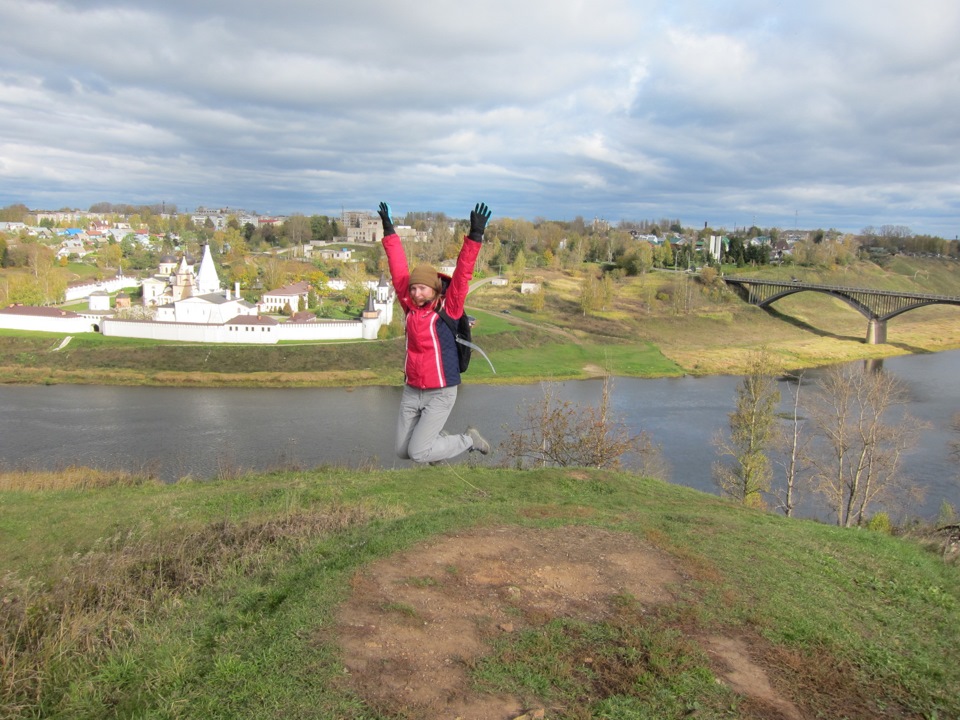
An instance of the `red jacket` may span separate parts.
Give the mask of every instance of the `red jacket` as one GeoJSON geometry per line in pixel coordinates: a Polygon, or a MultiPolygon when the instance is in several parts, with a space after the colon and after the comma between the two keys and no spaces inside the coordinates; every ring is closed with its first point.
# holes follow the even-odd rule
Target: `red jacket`
{"type": "Polygon", "coordinates": [[[382,241],[387,257],[393,285],[405,316],[406,349],[405,374],[407,384],[417,389],[434,389],[461,384],[455,337],[436,311],[441,302],[448,315],[455,320],[462,316],[473,269],[481,247],[480,243],[465,237],[452,278],[442,275],[446,288],[440,299],[421,308],[415,305],[409,292],[409,268],[399,235],[394,234],[384,237],[382,241]]]}

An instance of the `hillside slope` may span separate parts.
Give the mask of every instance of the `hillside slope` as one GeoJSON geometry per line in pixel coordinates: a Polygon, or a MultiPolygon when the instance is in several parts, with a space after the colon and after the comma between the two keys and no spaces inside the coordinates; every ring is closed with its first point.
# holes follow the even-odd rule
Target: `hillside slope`
{"type": "Polygon", "coordinates": [[[513,718],[542,709],[547,718],[941,718],[960,717],[960,577],[955,557],[942,554],[942,544],[792,520],[727,503],[713,496],[625,473],[572,469],[515,471],[466,465],[396,471],[329,470],[240,477],[224,482],[5,492],[0,561],[7,572],[2,581],[3,717],[166,717],[513,718]]]}

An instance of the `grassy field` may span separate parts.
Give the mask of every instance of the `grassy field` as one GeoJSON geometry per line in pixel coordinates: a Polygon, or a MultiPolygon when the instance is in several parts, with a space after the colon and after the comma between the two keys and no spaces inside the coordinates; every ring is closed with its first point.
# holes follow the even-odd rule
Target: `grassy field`
{"type": "MultiPolygon", "coordinates": [[[[957,563],[932,542],[788,519],[739,507],[707,494],[625,473],[568,469],[517,471],[463,465],[387,471],[333,469],[242,477],[231,481],[166,485],[80,476],[45,490],[7,488],[0,496],[0,598],[0,718],[309,718],[380,719],[453,717],[422,701],[432,688],[417,686],[416,673],[401,681],[422,698],[384,690],[404,667],[349,664],[344,641],[361,628],[391,627],[391,636],[360,635],[376,654],[412,658],[443,601],[460,585],[475,594],[488,587],[507,621],[468,615],[469,597],[462,601],[461,629],[440,634],[475,632],[480,639],[473,655],[455,641],[444,667],[465,677],[456,697],[494,708],[509,698],[524,710],[544,709],[546,718],[913,718],[930,720],[960,717],[960,576],[957,563]],[[602,601],[588,609],[550,612],[532,602],[545,595],[572,556],[560,552],[517,579],[496,579],[510,557],[472,561],[485,544],[469,540],[477,535],[493,539],[521,532],[531,554],[537,538],[573,537],[573,547],[598,562],[614,562],[634,544],[671,571],[657,601],[642,600],[616,583],[592,589],[602,601]],[[770,682],[762,692],[741,688],[716,647],[736,647],[752,674],[770,682]],[[375,579],[386,589],[360,625],[343,620],[375,579]],[[429,558],[428,568],[409,576],[399,557],[429,558]],[[590,555],[596,537],[614,538],[619,548],[590,555]],[[443,550],[459,540],[459,555],[443,550]]],[[[652,582],[654,566],[641,566],[640,582],[652,582]]]]}
{"type": "MultiPolygon", "coordinates": [[[[586,315],[580,309],[580,278],[557,270],[537,269],[545,289],[543,309],[535,312],[530,296],[521,296],[516,288],[483,286],[469,296],[468,311],[478,319],[474,337],[495,364],[496,375],[479,356],[464,379],[467,383],[513,382],[590,377],[605,372],[626,376],[658,377],[688,374],[741,374],[754,350],[767,348],[787,370],[845,361],[960,348],[960,308],[938,305],[908,312],[889,321],[887,345],[865,345],[867,320],[840,300],[816,293],[802,293],[779,300],[769,311],[744,304],[720,282],[707,288],[690,275],[658,272],[619,281],[609,307],[586,315]]],[[[403,345],[398,319],[379,342],[288,344],[267,347],[164,343],[90,335],[76,336],[61,350],[62,335],[0,331],[0,382],[280,387],[338,385],[401,384],[403,345]]],[[[724,269],[731,274],[787,279],[794,276],[810,282],[960,296],[960,263],[946,260],[894,258],[886,268],[867,262],[829,272],[798,268],[724,269]]]]}

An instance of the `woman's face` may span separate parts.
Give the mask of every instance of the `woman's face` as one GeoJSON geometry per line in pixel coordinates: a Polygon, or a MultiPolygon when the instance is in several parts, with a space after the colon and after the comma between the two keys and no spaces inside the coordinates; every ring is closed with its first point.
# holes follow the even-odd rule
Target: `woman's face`
{"type": "Polygon", "coordinates": [[[421,284],[415,284],[410,286],[410,293],[414,302],[418,307],[422,307],[433,301],[437,296],[437,291],[433,288],[429,286],[421,284]]]}

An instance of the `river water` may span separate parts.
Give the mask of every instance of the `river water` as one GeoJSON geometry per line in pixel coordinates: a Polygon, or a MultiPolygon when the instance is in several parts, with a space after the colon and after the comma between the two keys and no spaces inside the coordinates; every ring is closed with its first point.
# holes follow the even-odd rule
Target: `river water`
{"type": "MultiPolygon", "coordinates": [[[[401,389],[384,387],[295,389],[203,389],[56,385],[52,386],[0,386],[0,468],[53,469],[73,465],[146,471],[169,482],[185,476],[205,478],[242,471],[287,467],[310,468],[324,465],[408,467],[413,464],[394,458],[394,430],[401,389]]],[[[740,377],[651,379],[615,378],[613,409],[634,432],[644,431],[661,450],[670,468],[670,482],[716,493],[710,470],[718,455],[710,440],[727,426],[740,377]]],[[[927,492],[924,501],[911,508],[914,513],[932,519],[944,500],[960,508],[958,465],[950,458],[951,417],[960,410],[960,351],[886,358],[882,367],[905,382],[910,395],[909,412],[929,424],[918,446],[905,458],[904,473],[927,492]]],[[[476,425],[495,446],[519,425],[521,403],[537,401],[544,393],[540,385],[492,386],[463,385],[448,429],[461,432],[468,424],[476,425]]],[[[561,383],[556,389],[561,398],[593,406],[600,400],[601,380],[561,383]]],[[[783,411],[791,411],[789,387],[782,385],[783,411]]],[[[815,504],[808,504],[799,514],[822,516],[815,504]]]]}

